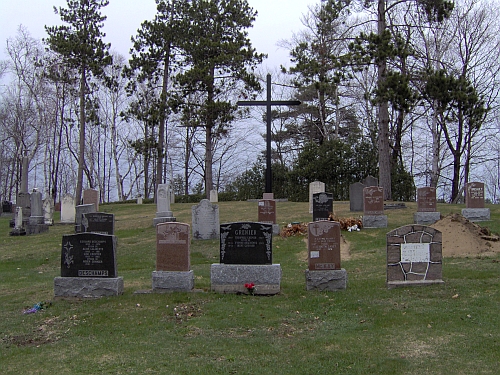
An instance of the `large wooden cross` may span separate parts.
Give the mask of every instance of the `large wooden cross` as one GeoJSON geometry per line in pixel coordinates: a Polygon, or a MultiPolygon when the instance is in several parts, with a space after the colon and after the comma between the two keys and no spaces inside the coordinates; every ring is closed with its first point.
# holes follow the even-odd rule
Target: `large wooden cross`
{"type": "Polygon", "coordinates": [[[290,106],[299,105],[302,103],[299,101],[271,101],[271,75],[267,74],[267,101],[238,101],[237,104],[239,106],[266,106],[266,122],[267,126],[266,141],[266,172],[265,193],[272,193],[272,181],[271,158],[271,121],[272,123],[271,108],[273,106],[290,106]]]}

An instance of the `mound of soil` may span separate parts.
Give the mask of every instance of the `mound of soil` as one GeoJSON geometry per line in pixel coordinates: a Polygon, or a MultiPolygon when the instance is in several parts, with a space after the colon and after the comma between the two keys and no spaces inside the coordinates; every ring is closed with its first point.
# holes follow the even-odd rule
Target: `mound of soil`
{"type": "Polygon", "coordinates": [[[461,215],[457,214],[450,214],[430,226],[442,232],[443,239],[442,245],[443,257],[459,257],[481,255],[491,255],[500,251],[500,244],[499,237],[491,234],[488,228],[482,227],[468,220],[461,215]]]}

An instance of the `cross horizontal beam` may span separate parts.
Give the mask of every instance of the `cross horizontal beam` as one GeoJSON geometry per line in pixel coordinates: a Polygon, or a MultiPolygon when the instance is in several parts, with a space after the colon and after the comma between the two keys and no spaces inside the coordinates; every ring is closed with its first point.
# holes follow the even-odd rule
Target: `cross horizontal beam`
{"type": "Polygon", "coordinates": [[[272,106],[291,106],[300,105],[302,101],[269,101],[271,102],[265,101],[238,101],[237,104],[239,106],[266,106],[269,104],[272,106]]]}

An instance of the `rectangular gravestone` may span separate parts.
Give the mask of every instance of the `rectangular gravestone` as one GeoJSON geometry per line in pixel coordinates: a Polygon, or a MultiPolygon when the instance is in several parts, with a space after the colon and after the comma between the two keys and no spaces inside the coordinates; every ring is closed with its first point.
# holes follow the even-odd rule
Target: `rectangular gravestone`
{"type": "Polygon", "coordinates": [[[172,193],[169,184],[159,184],[157,190],[157,194],[156,198],[157,202],[157,209],[156,216],[153,220],[153,227],[160,223],[169,222],[175,222],[176,220],[170,208],[172,197],[172,193]]]}
{"type": "Polygon", "coordinates": [[[341,268],[340,242],[341,240],[340,223],[331,221],[316,221],[308,224],[308,268],[305,273],[306,283],[306,290],[333,291],[346,289],[347,285],[347,274],[346,270],[341,268]]]}
{"type": "Polygon", "coordinates": [[[382,187],[372,186],[368,186],[363,189],[363,228],[380,228],[387,227],[387,215],[384,215],[384,191],[382,187]]]}
{"type": "Polygon", "coordinates": [[[211,203],[217,203],[218,201],[218,191],[216,190],[210,190],[210,199],[209,199],[211,203]]]}
{"type": "Polygon", "coordinates": [[[84,232],[84,229],[82,223],[84,218],[84,214],[96,212],[96,209],[94,204],[87,204],[85,205],[79,205],[75,207],[75,232],[77,233],[84,232]]]}
{"type": "Polygon", "coordinates": [[[94,204],[95,208],[95,212],[99,211],[99,191],[94,189],[87,189],[83,191],[83,205],[92,204],[94,204]]]}
{"type": "Polygon", "coordinates": [[[432,227],[421,225],[406,225],[387,233],[387,288],[412,285],[426,285],[430,284],[443,283],[442,276],[442,233],[432,227]]]}
{"type": "Polygon", "coordinates": [[[314,181],[309,184],[309,213],[313,214],[313,195],[317,193],[325,192],[325,183],[318,181],[314,181]]]}
{"type": "Polygon", "coordinates": [[[88,232],[104,234],[113,235],[114,233],[114,225],[115,221],[114,218],[114,214],[110,214],[101,212],[91,212],[89,213],[84,213],[83,215],[82,224],[83,232],[88,232]]]}
{"type": "Polygon", "coordinates": [[[80,233],[72,235],[63,235],[62,241],[61,262],[61,277],[54,278],[54,293],[56,297],[96,298],[97,297],[118,295],[123,293],[123,278],[117,276],[117,270],[116,249],[117,243],[115,235],[108,235],[93,233],[80,233]]]}
{"type": "Polygon", "coordinates": [[[361,181],[364,185],[368,187],[371,186],[378,186],[378,179],[370,175],[369,175],[362,181],[361,181]]]}
{"type": "Polygon", "coordinates": [[[350,185],[349,188],[350,212],[354,212],[363,211],[363,190],[366,186],[362,183],[361,182],[357,182],[350,185]]]}
{"type": "Polygon", "coordinates": [[[417,224],[426,225],[430,225],[441,219],[440,218],[440,213],[436,211],[437,202],[436,195],[436,189],[433,187],[423,187],[417,189],[417,211],[414,215],[414,222],[417,224]]]}
{"type": "Polygon", "coordinates": [[[276,224],[276,201],[268,199],[258,200],[258,222],[269,224],[276,224]]]}
{"type": "Polygon", "coordinates": [[[231,223],[220,225],[220,263],[227,264],[236,264],[259,265],[272,264],[272,225],[263,223],[245,222],[240,222],[236,223],[231,223]]]}
{"type": "Polygon", "coordinates": [[[67,194],[63,196],[61,204],[61,223],[70,224],[74,224],[75,222],[75,217],[76,213],[75,208],[75,203],[74,198],[71,194],[67,194]]]}
{"type": "Polygon", "coordinates": [[[313,194],[313,221],[324,220],[328,220],[331,214],[333,214],[333,193],[328,193],[322,192],[313,194]]]}
{"type": "Polygon", "coordinates": [[[219,217],[219,206],[212,204],[208,199],[204,199],[197,205],[192,207],[192,223],[193,239],[198,240],[218,239],[219,237],[220,224],[219,217]]]}
{"type": "Polygon", "coordinates": [[[8,201],[3,201],[2,204],[2,213],[11,214],[13,212],[12,209],[12,202],[8,201]]]}
{"type": "Polygon", "coordinates": [[[152,286],[154,292],[191,291],[194,287],[194,273],[190,268],[190,227],[188,224],[172,222],[159,223],[156,227],[156,269],[152,274],[152,286]]]}
{"type": "Polygon", "coordinates": [[[471,182],[466,185],[465,199],[466,203],[466,208],[462,209],[462,215],[469,220],[474,222],[479,221],[486,221],[490,220],[490,208],[485,208],[485,204],[484,200],[485,196],[484,191],[484,183],[478,182],[471,182]]]}
{"type": "Polygon", "coordinates": [[[48,225],[53,225],[53,218],[55,206],[53,197],[47,193],[45,198],[42,203],[44,216],[44,223],[48,225]]]}

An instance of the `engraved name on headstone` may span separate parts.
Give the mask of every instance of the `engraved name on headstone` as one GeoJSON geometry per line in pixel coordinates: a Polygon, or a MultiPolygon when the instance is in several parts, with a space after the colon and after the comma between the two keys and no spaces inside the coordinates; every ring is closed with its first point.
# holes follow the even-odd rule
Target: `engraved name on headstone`
{"type": "Polygon", "coordinates": [[[226,223],[220,226],[220,263],[229,264],[253,264],[257,265],[272,264],[272,237],[273,233],[271,224],[249,222],[226,223]]]}
{"type": "Polygon", "coordinates": [[[188,224],[180,223],[172,223],[168,222],[158,224],[156,228],[157,235],[156,254],[156,271],[190,271],[190,227],[188,224]]]}
{"type": "Polygon", "coordinates": [[[192,207],[192,223],[193,239],[198,240],[218,239],[220,226],[219,215],[219,209],[218,205],[212,204],[208,199],[202,199],[198,205],[192,207]]]}
{"type": "Polygon", "coordinates": [[[484,201],[484,183],[478,182],[469,182],[466,187],[466,208],[485,208],[484,201]]]}
{"type": "Polygon", "coordinates": [[[89,213],[83,213],[82,226],[84,232],[89,232],[96,233],[114,235],[114,214],[105,213],[101,212],[93,212],[89,213]]]}
{"type": "Polygon", "coordinates": [[[272,224],[276,224],[276,200],[265,199],[263,200],[259,200],[258,205],[258,221],[263,223],[272,224]]]}
{"type": "Polygon", "coordinates": [[[417,189],[417,212],[436,212],[436,189],[433,187],[423,187],[417,189]]]}
{"type": "Polygon", "coordinates": [[[384,198],[383,187],[370,186],[363,188],[364,215],[383,215],[384,211],[384,198]]]}
{"type": "Polygon", "coordinates": [[[313,194],[313,221],[324,220],[328,220],[329,216],[333,213],[333,193],[328,193],[322,192],[313,194]]]}

